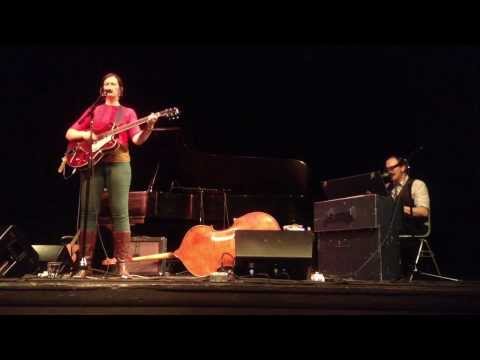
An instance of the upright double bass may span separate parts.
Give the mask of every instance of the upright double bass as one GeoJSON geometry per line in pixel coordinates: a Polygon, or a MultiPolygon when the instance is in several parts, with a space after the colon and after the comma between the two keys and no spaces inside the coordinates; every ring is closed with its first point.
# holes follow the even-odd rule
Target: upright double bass
{"type": "Polygon", "coordinates": [[[173,258],[177,258],[182,261],[187,270],[192,274],[199,277],[208,275],[223,267],[233,267],[235,263],[235,230],[281,230],[277,221],[269,214],[262,212],[250,212],[238,218],[235,218],[232,226],[224,230],[215,230],[213,226],[201,225],[197,225],[189,229],[185,235],[179,248],[173,252],[155,254],[137,257],[133,257],[130,261],[159,260],[173,258]]]}

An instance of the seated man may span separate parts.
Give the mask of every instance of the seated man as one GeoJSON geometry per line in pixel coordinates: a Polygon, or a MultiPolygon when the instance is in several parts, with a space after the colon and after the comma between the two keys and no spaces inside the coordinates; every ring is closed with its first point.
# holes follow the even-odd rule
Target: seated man
{"type": "MultiPolygon", "coordinates": [[[[402,212],[402,223],[400,229],[400,234],[415,235],[425,234],[427,230],[426,222],[430,212],[430,200],[428,190],[426,185],[422,180],[410,178],[408,164],[406,160],[397,156],[390,156],[386,161],[385,167],[388,172],[391,182],[389,188],[394,199],[400,201],[400,209],[402,212]]],[[[417,242],[405,238],[400,241],[401,257],[403,266],[404,276],[408,277],[414,269],[415,258],[418,248],[417,242]]]]}

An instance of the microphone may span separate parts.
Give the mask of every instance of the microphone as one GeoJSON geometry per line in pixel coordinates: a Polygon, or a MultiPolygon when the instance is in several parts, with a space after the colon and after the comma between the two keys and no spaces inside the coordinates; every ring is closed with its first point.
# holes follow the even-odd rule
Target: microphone
{"type": "Polygon", "coordinates": [[[388,172],[384,172],[380,174],[381,178],[384,179],[388,179],[390,178],[390,174],[388,172]]]}
{"type": "Polygon", "coordinates": [[[112,91],[111,89],[104,89],[102,93],[103,96],[107,96],[106,95],[113,92],[112,91]]]}

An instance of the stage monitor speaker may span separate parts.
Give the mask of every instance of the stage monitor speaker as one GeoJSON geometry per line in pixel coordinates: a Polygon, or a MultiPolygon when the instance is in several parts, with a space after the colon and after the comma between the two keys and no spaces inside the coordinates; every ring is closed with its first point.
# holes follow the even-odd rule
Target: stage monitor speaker
{"type": "Polygon", "coordinates": [[[65,245],[32,245],[32,247],[38,255],[38,266],[36,272],[41,272],[47,270],[47,266],[48,262],[61,262],[62,264],[59,270],[59,274],[66,270],[70,271],[72,267],[72,260],[68,251],[65,245]]]}
{"type": "Polygon", "coordinates": [[[30,274],[34,272],[38,263],[38,254],[34,251],[27,238],[24,232],[19,229],[14,225],[4,225],[0,227],[0,277],[20,277],[26,274],[30,274]]]}
{"type": "Polygon", "coordinates": [[[395,280],[401,277],[401,271],[398,241],[398,237],[392,235],[384,242],[384,232],[377,228],[370,229],[361,229],[346,231],[322,232],[317,234],[318,270],[326,276],[336,276],[342,278],[350,278],[358,280],[395,280]]]}
{"type": "Polygon", "coordinates": [[[313,247],[314,233],[307,231],[281,231],[259,230],[237,230],[235,233],[235,273],[248,276],[265,275],[269,277],[279,277],[302,280],[306,279],[308,269],[311,264],[313,247]]]}

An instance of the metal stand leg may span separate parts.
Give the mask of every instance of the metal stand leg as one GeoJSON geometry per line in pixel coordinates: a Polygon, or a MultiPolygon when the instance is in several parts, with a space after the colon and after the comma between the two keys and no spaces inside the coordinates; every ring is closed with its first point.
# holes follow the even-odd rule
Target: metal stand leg
{"type": "Polygon", "coordinates": [[[435,267],[436,271],[438,275],[441,275],[439,268],[439,267],[434,256],[434,254],[429,245],[427,241],[423,241],[421,242],[426,244],[425,245],[428,249],[428,251],[431,257],[435,267]]]}
{"type": "Polygon", "coordinates": [[[409,282],[412,282],[415,273],[418,273],[418,270],[417,265],[419,261],[421,254],[423,250],[423,239],[420,240],[420,245],[418,250],[417,253],[414,264],[414,269],[410,275],[409,280],[409,282]]]}
{"type": "Polygon", "coordinates": [[[200,208],[199,223],[201,224],[205,224],[205,217],[204,200],[204,189],[201,189],[200,187],[200,208]]]}
{"type": "Polygon", "coordinates": [[[7,274],[10,270],[17,262],[16,260],[10,263],[9,261],[8,261],[4,263],[0,269],[0,276],[6,276],[7,274]],[[3,270],[7,265],[8,267],[4,272],[3,270]]]}
{"type": "Polygon", "coordinates": [[[443,276],[442,276],[437,262],[436,261],[434,254],[429,245],[427,239],[420,239],[421,242],[419,248],[416,258],[413,271],[409,278],[409,282],[412,282],[414,274],[418,274],[423,276],[427,276],[440,279],[457,282],[461,281],[459,279],[443,276]],[[421,256],[424,252],[428,253],[428,257],[432,259],[437,274],[428,273],[419,271],[417,265],[421,256]],[[426,246],[427,250],[423,250],[424,245],[426,246]]]}
{"type": "Polygon", "coordinates": [[[3,269],[8,266],[9,262],[10,261],[5,261],[0,267],[0,276],[4,276],[4,274],[3,269]]]}
{"type": "Polygon", "coordinates": [[[440,279],[442,279],[456,282],[460,282],[461,280],[459,279],[447,277],[433,274],[429,273],[425,273],[420,271],[418,271],[418,274],[425,276],[428,276],[440,279]]]}

